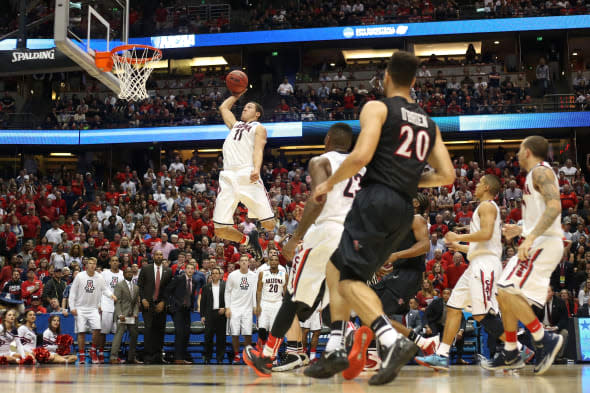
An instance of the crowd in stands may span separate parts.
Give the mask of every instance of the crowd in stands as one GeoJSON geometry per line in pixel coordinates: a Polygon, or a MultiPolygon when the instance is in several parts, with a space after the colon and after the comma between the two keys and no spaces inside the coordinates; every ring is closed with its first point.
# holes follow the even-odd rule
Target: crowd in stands
{"type": "MultiPolygon", "coordinates": [[[[272,232],[259,228],[264,257],[262,261],[255,261],[244,246],[217,239],[211,219],[222,160],[204,161],[195,156],[183,161],[178,155],[166,165],[140,173],[128,166],[117,172],[109,186],[101,190],[90,171],[84,174],[71,171],[44,174],[30,173],[23,169],[16,178],[4,179],[0,185],[0,255],[3,268],[0,272],[1,301],[23,313],[25,308],[36,313],[61,313],[66,316],[69,311],[68,297],[73,278],[87,269],[90,263],[96,264],[98,272],[113,271],[113,259],[117,270],[129,271],[129,280],[136,283],[142,271],[156,260],[176,275],[184,273],[190,263],[194,265],[203,281],[195,292],[207,281],[211,281],[214,268],[224,280],[237,268],[240,257],[245,255],[249,270],[255,271],[267,264],[270,257],[278,254],[281,265],[287,263],[279,252],[297,227],[310,192],[309,178],[306,168],[306,158],[287,162],[270,158],[265,159],[261,173],[275,213],[275,227],[272,232]]],[[[466,162],[462,156],[453,158],[457,174],[456,183],[437,189],[420,190],[430,199],[430,209],[425,215],[429,225],[430,248],[426,256],[422,289],[407,304],[408,308],[424,311],[435,298],[452,289],[469,262],[464,255],[447,248],[443,239],[448,231],[464,232],[468,227],[477,203],[473,198],[475,186],[484,174],[494,174],[502,180],[502,190],[497,200],[503,223],[516,223],[520,220],[525,173],[520,169],[513,153],[501,150],[481,168],[476,161],[466,162]]],[[[581,169],[568,159],[563,163],[553,162],[552,166],[559,177],[563,214],[563,225],[567,247],[562,260],[551,278],[551,284],[556,294],[553,301],[562,306],[566,314],[543,321],[548,325],[562,325],[575,315],[588,317],[590,302],[590,188],[581,169]]],[[[258,226],[247,217],[247,209],[240,205],[234,215],[235,227],[247,234],[258,226]]],[[[504,262],[514,255],[518,242],[504,242],[504,262]]]]}

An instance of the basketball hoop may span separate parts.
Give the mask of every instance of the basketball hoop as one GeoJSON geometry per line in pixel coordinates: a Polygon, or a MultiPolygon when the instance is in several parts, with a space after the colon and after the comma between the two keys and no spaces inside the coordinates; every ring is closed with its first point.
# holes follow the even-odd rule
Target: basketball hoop
{"type": "Polygon", "coordinates": [[[114,69],[114,73],[119,80],[120,89],[119,98],[131,101],[138,101],[143,100],[149,97],[146,90],[146,82],[153,70],[153,64],[162,59],[162,53],[160,49],[145,45],[132,44],[119,46],[108,52],[96,52],[95,59],[96,66],[104,72],[109,72],[114,69]]]}

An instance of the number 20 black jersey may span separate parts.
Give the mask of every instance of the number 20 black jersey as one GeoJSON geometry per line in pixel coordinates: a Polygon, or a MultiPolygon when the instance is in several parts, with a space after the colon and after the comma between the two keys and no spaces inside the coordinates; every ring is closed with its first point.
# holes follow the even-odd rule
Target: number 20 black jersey
{"type": "Polygon", "coordinates": [[[418,104],[409,102],[404,98],[397,96],[390,98],[386,98],[381,101],[387,106],[387,118],[382,127],[382,132],[374,156],[367,166],[367,170],[361,182],[362,187],[376,183],[382,184],[409,198],[413,198],[417,191],[419,180],[435,142],[436,134],[436,126],[434,122],[418,104]]]}

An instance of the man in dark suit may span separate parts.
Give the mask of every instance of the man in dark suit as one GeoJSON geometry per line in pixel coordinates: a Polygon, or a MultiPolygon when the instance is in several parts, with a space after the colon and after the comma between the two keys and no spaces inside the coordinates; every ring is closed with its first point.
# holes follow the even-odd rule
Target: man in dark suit
{"type": "Polygon", "coordinates": [[[575,284],[573,264],[570,263],[566,260],[562,259],[562,260],[553,272],[550,278],[550,285],[559,292],[562,289],[566,289],[569,291],[575,290],[575,284]]]}
{"type": "Polygon", "coordinates": [[[198,293],[205,283],[204,275],[199,273],[195,275],[195,263],[187,263],[184,268],[182,273],[174,277],[166,289],[166,298],[172,314],[175,328],[175,364],[190,364],[193,362],[187,359],[187,349],[190,335],[191,311],[196,308],[195,293],[198,293]]]}
{"type": "Polygon", "coordinates": [[[533,309],[537,317],[543,324],[546,331],[556,332],[563,337],[563,344],[561,349],[557,356],[557,361],[564,361],[563,357],[567,346],[568,330],[568,316],[567,309],[564,302],[557,296],[555,294],[552,286],[549,286],[545,305],[541,308],[533,305],[533,309]]]}
{"type": "MultiPolygon", "coordinates": [[[[442,296],[432,301],[425,311],[425,315],[426,323],[425,327],[427,336],[431,336],[440,334],[442,338],[444,328],[444,324],[446,320],[446,310],[447,312],[446,304],[451,294],[451,289],[446,288],[442,292],[442,296]]],[[[457,352],[457,364],[469,364],[462,359],[464,344],[464,333],[466,326],[466,321],[463,315],[461,315],[461,321],[459,330],[455,338],[455,345],[457,352]]]]}
{"type": "Polygon", "coordinates": [[[226,346],[226,324],[224,294],[225,290],[225,283],[222,279],[222,272],[220,268],[216,267],[211,270],[211,282],[206,285],[202,292],[200,306],[201,319],[205,326],[205,346],[204,357],[206,365],[210,361],[213,349],[213,337],[215,334],[216,348],[216,355],[217,363],[222,363],[226,346]]]}
{"type": "Polygon", "coordinates": [[[132,267],[127,267],[124,272],[124,280],[117,284],[114,290],[117,301],[115,304],[114,317],[118,319],[117,330],[113,339],[111,351],[111,364],[116,364],[121,362],[118,355],[123,335],[125,331],[129,331],[129,342],[128,363],[142,364],[136,358],[136,347],[138,335],[137,324],[139,312],[139,290],[137,285],[132,282],[133,274],[132,267]]]}
{"type": "Polygon", "coordinates": [[[163,252],[158,250],[154,252],[153,259],[154,263],[142,268],[139,274],[138,280],[139,294],[141,301],[143,319],[145,324],[144,343],[144,361],[147,363],[166,363],[162,356],[162,350],[164,338],[166,318],[164,297],[166,288],[172,278],[172,272],[170,268],[163,266],[163,252]]]}

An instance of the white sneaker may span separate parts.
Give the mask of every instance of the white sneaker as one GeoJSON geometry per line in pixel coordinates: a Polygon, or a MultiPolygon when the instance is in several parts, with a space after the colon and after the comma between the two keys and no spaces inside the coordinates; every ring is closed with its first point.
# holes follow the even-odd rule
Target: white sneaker
{"type": "Polygon", "coordinates": [[[420,341],[419,347],[425,356],[427,356],[435,354],[438,347],[440,343],[440,339],[438,335],[428,338],[423,338],[420,341]]]}
{"type": "Polygon", "coordinates": [[[306,366],[309,365],[310,361],[310,360],[307,354],[305,353],[298,353],[297,355],[301,358],[302,364],[302,366],[306,366]]]}

